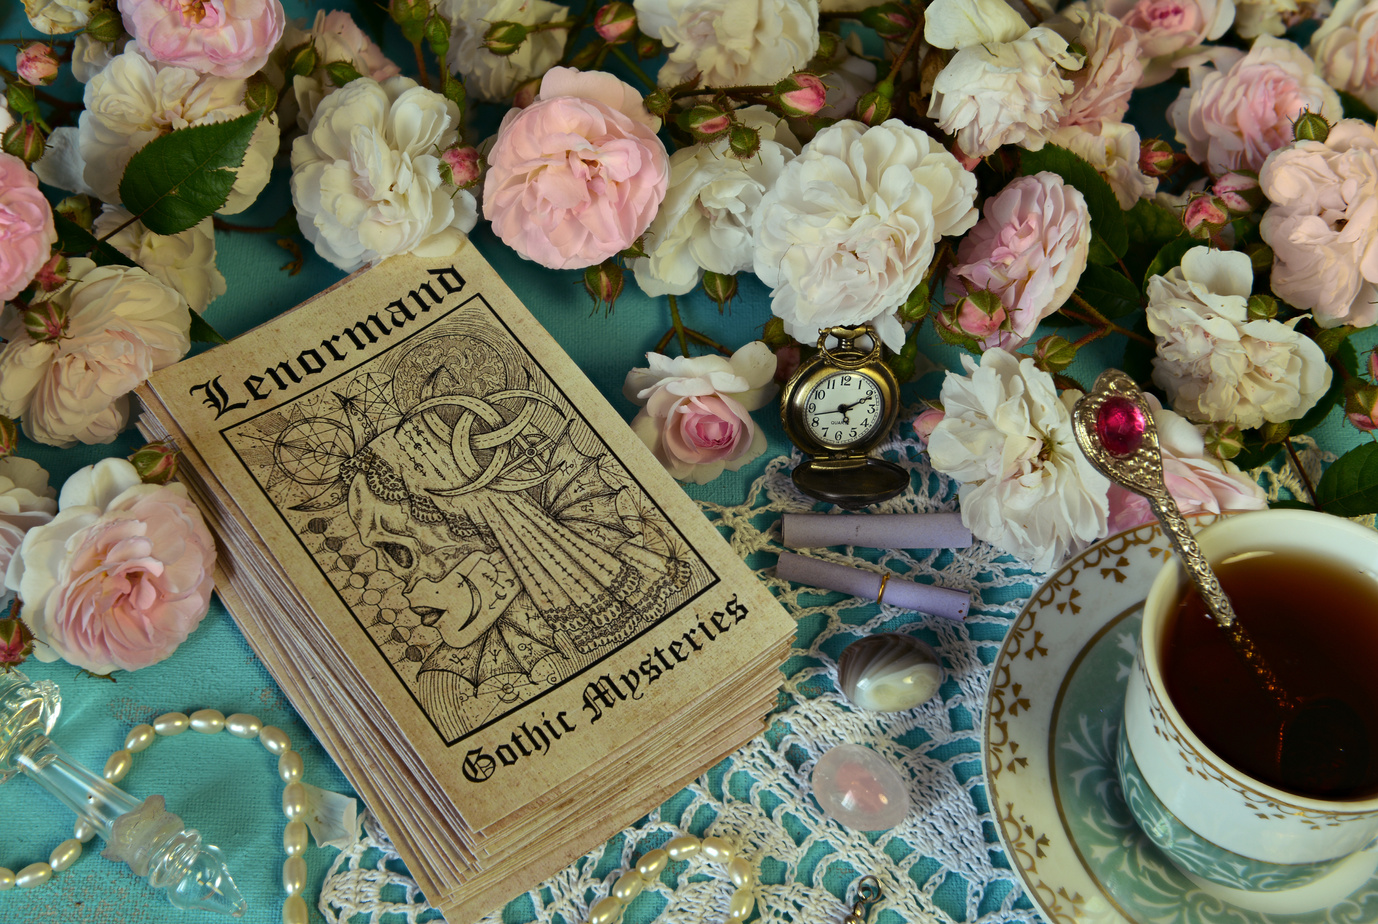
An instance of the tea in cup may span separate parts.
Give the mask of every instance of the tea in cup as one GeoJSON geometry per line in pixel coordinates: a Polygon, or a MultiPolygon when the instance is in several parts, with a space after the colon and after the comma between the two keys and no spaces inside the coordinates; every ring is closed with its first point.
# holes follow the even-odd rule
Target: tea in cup
{"type": "Polygon", "coordinates": [[[1231,889],[1263,893],[1297,888],[1324,877],[1378,836],[1378,617],[1378,532],[1341,518],[1312,511],[1271,510],[1233,516],[1210,525],[1196,536],[1266,667],[1264,673],[1248,665],[1204,607],[1175,556],[1168,557],[1145,601],[1139,651],[1129,680],[1119,746],[1119,773],[1124,796],[1139,826],[1187,875],[1231,889]],[[1278,681],[1270,690],[1267,671],[1278,681]]]}

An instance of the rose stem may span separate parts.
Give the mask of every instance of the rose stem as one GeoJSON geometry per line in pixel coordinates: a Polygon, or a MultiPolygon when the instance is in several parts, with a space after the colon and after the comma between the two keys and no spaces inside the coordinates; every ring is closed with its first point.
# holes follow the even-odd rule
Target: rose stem
{"type": "Polygon", "coordinates": [[[1309,496],[1309,502],[1314,509],[1321,510],[1317,502],[1315,488],[1304,468],[1291,442],[1290,437],[1283,439],[1283,444],[1294,468],[1298,474],[1309,496]]]}
{"type": "Polygon", "coordinates": [[[614,55],[618,57],[637,77],[643,84],[653,91],[658,88],[656,83],[646,74],[644,70],[623,51],[621,47],[617,45],[612,45],[611,49],[614,55]]]}
{"type": "Polygon", "coordinates": [[[689,357],[687,338],[678,307],[676,295],[668,295],[668,301],[673,327],[678,339],[681,352],[684,357],[689,357]]]}

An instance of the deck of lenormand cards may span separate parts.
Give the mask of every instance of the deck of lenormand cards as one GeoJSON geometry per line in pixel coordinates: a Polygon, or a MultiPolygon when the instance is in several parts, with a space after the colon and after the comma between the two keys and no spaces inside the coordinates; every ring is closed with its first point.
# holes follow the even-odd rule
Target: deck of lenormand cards
{"type": "Polygon", "coordinates": [[[140,392],[146,436],[173,439],[184,454],[181,477],[222,544],[217,587],[227,607],[284,692],[385,827],[428,899],[456,923],[475,919],[551,875],[642,815],[758,732],[774,704],[795,624],[614,411],[472,246],[444,261],[400,257],[358,274],[237,340],[155,374],[140,392]]]}

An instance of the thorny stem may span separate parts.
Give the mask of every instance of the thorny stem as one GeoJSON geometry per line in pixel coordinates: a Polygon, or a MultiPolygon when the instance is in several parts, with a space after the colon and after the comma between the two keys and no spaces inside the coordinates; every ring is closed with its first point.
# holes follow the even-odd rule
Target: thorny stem
{"type": "Polygon", "coordinates": [[[1064,305],[1060,312],[1069,318],[1094,327],[1100,327],[1109,332],[1118,333],[1138,342],[1151,346],[1157,345],[1153,339],[1123,327],[1112,322],[1107,319],[1082,299],[1074,294],[1071,299],[1080,306],[1089,310],[1090,314],[1073,311],[1064,305]]]}
{"type": "Polygon", "coordinates": [[[886,79],[893,82],[896,78],[904,62],[908,57],[922,34],[925,25],[921,14],[915,27],[909,36],[899,54],[895,56],[886,79]]]}
{"type": "Polygon", "coordinates": [[[1313,508],[1320,510],[1314,485],[1304,468],[1290,438],[1284,438],[1283,444],[1294,468],[1298,474],[1309,496],[1309,502],[1313,508]]]}
{"type": "MultiPolygon", "coordinates": [[[[685,327],[682,332],[692,341],[708,347],[728,356],[732,356],[732,351],[703,334],[693,329],[685,327]]],[[[671,326],[655,345],[654,352],[663,353],[670,341],[676,334],[675,328],[671,326]]]]}
{"type": "Polygon", "coordinates": [[[681,354],[687,358],[689,354],[686,332],[679,312],[676,295],[668,295],[668,301],[673,327],[678,339],[681,354]]]}
{"type": "Polygon", "coordinates": [[[97,243],[105,243],[112,237],[139,220],[142,215],[134,215],[98,239],[97,243]]]}
{"type": "Polygon", "coordinates": [[[413,43],[413,47],[421,84],[425,89],[431,89],[431,80],[425,62],[421,40],[413,43]]]}

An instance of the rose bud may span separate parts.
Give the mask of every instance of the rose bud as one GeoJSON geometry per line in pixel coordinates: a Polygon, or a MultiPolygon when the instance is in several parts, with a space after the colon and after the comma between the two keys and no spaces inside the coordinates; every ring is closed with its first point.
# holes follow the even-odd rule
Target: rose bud
{"type": "Polygon", "coordinates": [[[1221,231],[1231,221],[1227,205],[1219,198],[1205,193],[1197,193],[1189,198],[1183,213],[1183,223],[1189,236],[1208,241],[1221,231]]]}
{"type": "Polygon", "coordinates": [[[49,259],[37,272],[33,280],[44,292],[53,292],[65,285],[69,266],[65,255],[59,253],[52,255],[49,259]]]}
{"type": "Polygon", "coordinates": [[[54,206],[54,212],[67,218],[87,230],[92,229],[93,217],[90,197],[84,194],[76,194],[63,199],[54,206]]]}
{"type": "Polygon", "coordinates": [[[701,143],[708,143],[722,136],[732,123],[731,114],[714,105],[700,104],[678,115],[677,122],[680,128],[690,133],[695,141],[701,143]]]}
{"type": "Polygon", "coordinates": [[[1246,311],[1248,320],[1271,320],[1277,318],[1278,304],[1274,297],[1263,294],[1255,294],[1248,297],[1246,304],[1246,311]]]}
{"type": "Polygon", "coordinates": [[[784,114],[790,117],[804,117],[816,115],[827,104],[827,89],[820,77],[806,72],[799,72],[779,81],[774,88],[774,93],[784,114]]]}
{"type": "Polygon", "coordinates": [[[49,45],[39,42],[35,42],[21,49],[17,56],[16,70],[19,78],[33,86],[46,85],[52,82],[58,71],[58,62],[49,45]]]}
{"type": "Polygon", "coordinates": [[[1213,423],[1204,427],[1202,432],[1205,445],[1209,452],[1221,459],[1234,459],[1244,448],[1244,441],[1241,429],[1236,425],[1225,423],[1213,423]]]}
{"type": "Polygon", "coordinates": [[[1257,175],[1250,171],[1238,171],[1228,173],[1216,180],[1212,188],[1212,193],[1223,201],[1229,210],[1238,214],[1246,214],[1263,205],[1265,200],[1257,175]]]}
{"type": "Polygon", "coordinates": [[[491,53],[500,56],[509,56],[518,51],[530,33],[530,28],[522,23],[511,21],[499,21],[490,25],[484,37],[482,44],[491,53]]]}
{"type": "Polygon", "coordinates": [[[1180,159],[1169,143],[1160,139],[1151,139],[1141,143],[1139,163],[1140,170],[1147,176],[1157,178],[1166,177],[1176,170],[1181,164],[1180,159]]]}
{"type": "Polygon", "coordinates": [[[428,17],[423,30],[426,42],[432,53],[439,59],[443,61],[448,52],[450,45],[450,27],[448,22],[439,15],[428,17]]]}
{"type": "Polygon", "coordinates": [[[87,23],[84,31],[92,40],[106,44],[114,44],[123,34],[123,27],[122,18],[117,9],[106,8],[93,13],[87,23]]]}
{"type": "Polygon", "coordinates": [[[706,271],[701,281],[702,288],[709,298],[717,304],[721,313],[724,307],[734,299],[738,293],[738,282],[735,274],[723,274],[710,271],[706,271]]]}
{"type": "Polygon", "coordinates": [[[1303,140],[1323,142],[1327,140],[1330,129],[1330,124],[1322,115],[1306,110],[1293,124],[1294,139],[1299,141],[1303,140]]]}
{"type": "Polygon", "coordinates": [[[624,43],[632,38],[637,25],[636,12],[630,4],[619,1],[608,3],[596,10],[593,21],[594,29],[603,40],[610,45],[624,43]]]}
{"type": "Polygon", "coordinates": [[[636,50],[638,57],[644,60],[657,57],[664,52],[664,48],[661,42],[643,33],[638,33],[636,39],[636,50]]]}
{"type": "Polygon", "coordinates": [[[451,148],[442,153],[440,169],[442,178],[448,183],[460,189],[466,189],[477,185],[482,176],[483,160],[477,149],[472,146],[464,145],[451,148]]]}
{"type": "Polygon", "coordinates": [[[18,444],[18,429],[14,420],[4,415],[0,415],[0,458],[8,457],[14,453],[18,444]]]}
{"type": "Polygon", "coordinates": [[[243,102],[247,109],[252,112],[262,110],[267,113],[272,113],[276,107],[278,99],[277,89],[261,73],[252,75],[247,81],[243,102]]]}
{"type": "Polygon", "coordinates": [[[938,423],[944,419],[944,410],[940,405],[935,407],[929,407],[917,415],[913,423],[914,431],[922,446],[926,447],[927,443],[938,423]]]}
{"type": "Polygon", "coordinates": [[[27,626],[16,616],[0,619],[0,667],[6,672],[22,663],[33,652],[33,637],[27,626]]]}
{"type": "Polygon", "coordinates": [[[11,125],[0,137],[0,148],[6,153],[19,158],[29,165],[41,158],[46,148],[46,140],[42,131],[36,125],[26,120],[11,125]]]}
{"type": "Polygon", "coordinates": [[[1347,390],[1345,410],[1349,422],[1363,433],[1378,430],[1378,386],[1366,384],[1356,385],[1352,382],[1347,390]]]}
{"type": "Polygon", "coordinates": [[[1077,347],[1065,338],[1057,335],[1049,335],[1038,340],[1035,346],[1033,356],[1036,367],[1050,374],[1060,373],[1070,367],[1076,357],[1077,347]]]}
{"type": "Polygon", "coordinates": [[[22,312],[22,324],[31,337],[38,342],[52,342],[65,338],[68,324],[68,320],[65,308],[51,300],[33,303],[22,312]]]}
{"type": "Polygon", "coordinates": [[[926,282],[922,282],[913,289],[897,313],[900,321],[904,323],[914,323],[920,321],[929,314],[931,299],[931,291],[929,286],[926,282]]]}
{"type": "Polygon", "coordinates": [[[894,39],[904,38],[914,31],[916,24],[912,16],[901,4],[894,2],[887,2],[860,10],[859,17],[863,24],[872,29],[883,38],[894,39]]]}
{"type": "Polygon", "coordinates": [[[583,283],[586,290],[594,300],[596,307],[605,305],[605,311],[611,312],[617,299],[622,293],[624,286],[624,271],[613,259],[607,259],[603,263],[590,266],[584,271],[583,283]]]}
{"type": "Polygon", "coordinates": [[[773,315],[763,326],[761,340],[767,344],[773,351],[795,342],[793,338],[785,332],[783,320],[773,315]]]}
{"type": "Polygon", "coordinates": [[[668,115],[672,106],[672,100],[667,91],[663,89],[657,88],[643,98],[643,104],[648,112],[663,119],[668,115]]]}
{"type": "Polygon", "coordinates": [[[294,76],[309,77],[319,65],[319,55],[312,42],[307,42],[290,49],[287,53],[285,64],[287,72],[294,76]]]}
{"type": "Polygon", "coordinates": [[[391,18],[400,28],[405,39],[413,45],[423,40],[426,22],[430,17],[431,12],[428,0],[391,0],[389,10],[391,18]]]}
{"type": "Polygon", "coordinates": [[[857,103],[856,112],[857,119],[868,125],[875,125],[880,124],[889,119],[893,111],[892,101],[894,89],[893,84],[887,80],[883,80],[876,85],[875,89],[863,95],[857,103]]]}
{"type": "Polygon", "coordinates": [[[773,377],[775,382],[782,385],[790,379],[798,369],[802,359],[800,344],[792,342],[775,349],[776,369],[773,377]]]}
{"type": "Polygon", "coordinates": [[[1000,330],[1008,321],[1006,309],[996,293],[986,290],[977,290],[962,296],[950,308],[944,311],[944,322],[954,330],[978,340],[982,340],[1000,330]]]}
{"type": "Polygon", "coordinates": [[[728,154],[739,161],[746,161],[756,157],[760,148],[760,132],[755,128],[734,122],[729,129],[728,134],[729,139],[728,154]]]}
{"type": "Polygon", "coordinates": [[[356,80],[360,79],[362,75],[349,61],[336,61],[325,64],[324,70],[336,87],[343,87],[356,80]]]}
{"type": "Polygon", "coordinates": [[[1250,257],[1252,270],[1257,274],[1270,271],[1274,261],[1274,252],[1267,244],[1260,242],[1253,242],[1246,245],[1243,249],[1250,257]]]}
{"type": "Polygon", "coordinates": [[[145,445],[136,451],[128,458],[144,484],[165,485],[174,478],[178,468],[179,452],[171,441],[161,441],[145,445]]]}
{"type": "Polygon", "coordinates": [[[521,109],[526,108],[532,104],[539,91],[542,78],[537,77],[518,84],[514,92],[513,101],[513,107],[521,109]]]}

